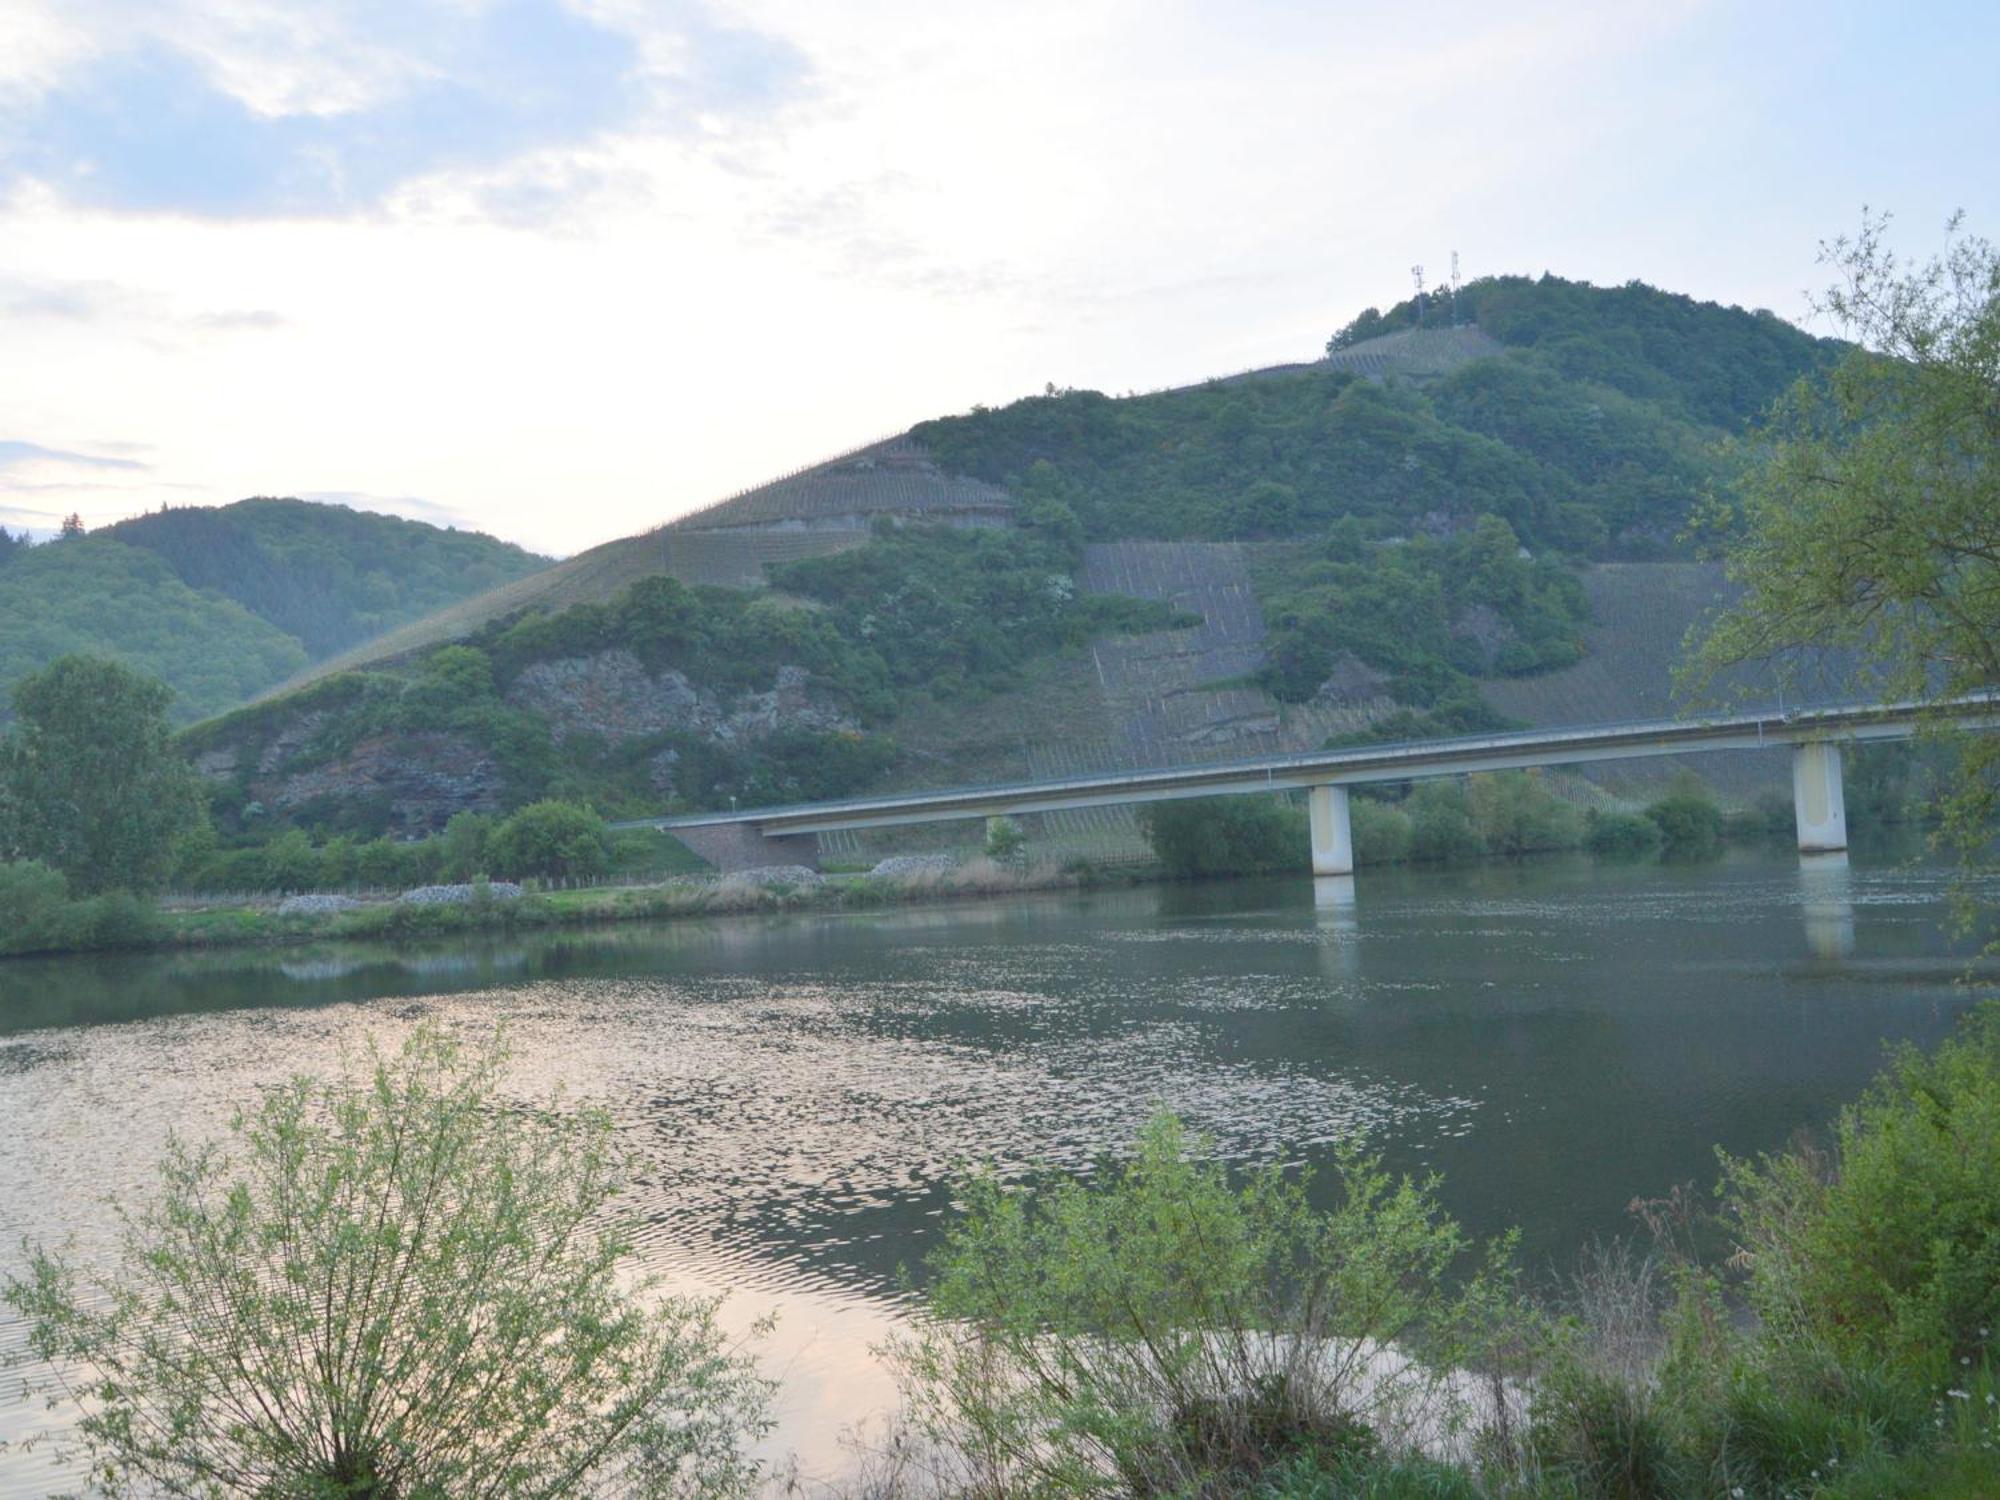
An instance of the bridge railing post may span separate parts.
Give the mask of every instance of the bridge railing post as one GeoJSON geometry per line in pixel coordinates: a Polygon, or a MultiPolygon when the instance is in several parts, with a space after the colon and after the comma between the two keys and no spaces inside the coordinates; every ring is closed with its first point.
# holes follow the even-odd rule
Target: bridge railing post
{"type": "Polygon", "coordinates": [[[1828,741],[1809,741],[1795,745],[1793,759],[1794,803],[1798,847],[1801,853],[1827,853],[1845,850],[1848,846],[1844,801],[1841,752],[1838,744],[1828,741]]]}
{"type": "Polygon", "coordinates": [[[1311,787],[1308,801],[1313,874],[1317,876],[1344,876],[1353,874],[1354,866],[1348,791],[1345,786],[1328,785],[1311,787]]]}

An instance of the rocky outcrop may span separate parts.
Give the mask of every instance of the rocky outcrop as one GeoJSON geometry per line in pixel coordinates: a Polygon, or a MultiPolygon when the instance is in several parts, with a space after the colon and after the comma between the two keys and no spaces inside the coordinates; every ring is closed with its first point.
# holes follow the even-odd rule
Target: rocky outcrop
{"type": "Polygon", "coordinates": [[[1367,664],[1351,652],[1342,651],[1334,660],[1332,670],[1314,693],[1313,703],[1331,707],[1366,706],[1386,696],[1390,679],[1389,675],[1367,664]]]}
{"type": "Polygon", "coordinates": [[[1475,603],[1460,607],[1450,623],[1450,635],[1454,641],[1469,642],[1476,655],[1477,669],[1482,673],[1492,671],[1504,649],[1519,639],[1514,627],[1493,608],[1484,604],[1475,603]]]}
{"type": "Polygon", "coordinates": [[[378,736],[362,741],[336,760],[284,776],[264,799],[274,806],[287,811],[318,802],[385,803],[394,825],[404,833],[435,831],[461,811],[494,812],[502,807],[503,776],[498,765],[484,750],[460,736],[439,731],[378,736]]]}
{"type": "Polygon", "coordinates": [[[649,673],[633,652],[616,648],[595,654],[535,663],[523,670],[507,692],[508,703],[545,717],[556,744],[576,734],[590,734],[613,744],[669,733],[688,733],[726,744],[760,739],[782,730],[832,731],[855,728],[852,718],[812,695],[809,672],[798,666],[781,666],[770,691],[741,693],[726,701],[711,690],[696,687],[678,670],[649,673]]]}

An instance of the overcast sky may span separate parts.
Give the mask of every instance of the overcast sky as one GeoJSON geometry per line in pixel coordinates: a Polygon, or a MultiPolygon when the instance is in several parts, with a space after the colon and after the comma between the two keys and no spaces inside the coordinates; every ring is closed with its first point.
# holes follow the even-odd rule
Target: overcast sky
{"type": "Polygon", "coordinates": [[[622,535],[925,417],[1063,384],[1125,392],[1311,355],[1357,310],[1407,296],[1412,262],[1441,279],[1456,248],[1466,276],[1521,271],[1654,284],[1803,319],[1819,240],[1855,226],[1864,204],[1895,211],[1900,243],[1929,251],[1952,208],[2000,235],[2000,4],[1675,1],[1465,4],[916,0],[0,0],[0,525],[44,527],[73,509],[94,525],[158,506],[294,493],[479,528],[557,554],[622,535]]]}

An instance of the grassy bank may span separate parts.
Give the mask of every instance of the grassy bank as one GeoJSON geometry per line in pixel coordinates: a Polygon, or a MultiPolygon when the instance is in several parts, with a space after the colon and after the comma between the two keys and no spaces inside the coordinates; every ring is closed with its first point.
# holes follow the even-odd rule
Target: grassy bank
{"type": "Polygon", "coordinates": [[[281,914],[274,903],[164,911],[131,898],[119,898],[112,911],[104,901],[62,902],[35,910],[0,934],[0,956],[298,944],[339,940],[374,941],[439,937],[459,933],[508,931],[784,911],[849,910],[1047,890],[1094,888],[1148,878],[1144,867],[1113,872],[1081,862],[1013,864],[975,858],[951,869],[891,877],[855,874],[796,880],[682,876],[651,884],[531,893],[504,899],[475,889],[470,901],[423,904],[385,901],[338,912],[281,914]]]}

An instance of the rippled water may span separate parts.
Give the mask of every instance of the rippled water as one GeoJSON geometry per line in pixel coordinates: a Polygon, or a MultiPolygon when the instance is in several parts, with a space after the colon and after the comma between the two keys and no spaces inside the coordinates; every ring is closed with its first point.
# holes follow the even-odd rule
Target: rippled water
{"type": "MultiPolygon", "coordinates": [[[[103,1245],[107,1194],[143,1190],[165,1132],[212,1133],[255,1088],[300,1070],[326,1070],[369,1034],[391,1043],[423,1016],[473,1031],[506,1021],[518,1053],[510,1086],[537,1096],[559,1085],[610,1108],[650,1166],[636,1197],[647,1255],[686,1287],[729,1291],[739,1327],[775,1306],[782,1319],[764,1357],[786,1383],[779,1443],[822,1472],[839,1463],[838,1432],[886,1407],[892,1394],[867,1349],[896,1323],[900,1266],[917,1266],[963,1162],[1084,1166],[1166,1104],[1242,1161],[1315,1154],[1358,1131],[1403,1167],[1443,1171],[1447,1202],[1479,1233],[1519,1224],[1532,1267],[1564,1260],[1587,1235],[1622,1230],[1630,1199],[1713,1174],[1713,1148],[1766,1149],[1830,1115],[1877,1067],[1884,1039],[1935,1040],[1974,996],[1940,931],[1943,873],[1859,860],[1845,872],[1762,856],[1684,869],[1563,862],[1436,875],[1366,874],[1355,888],[1282,882],[1044,897],[884,913],[688,923],[419,950],[342,949],[0,965],[0,1269],[15,1262],[22,1236],[103,1245]]],[[[40,1461],[0,1453],[0,1493],[32,1493],[40,1461]]],[[[0,1432],[21,1432],[34,1414],[0,1408],[0,1432]]]]}

